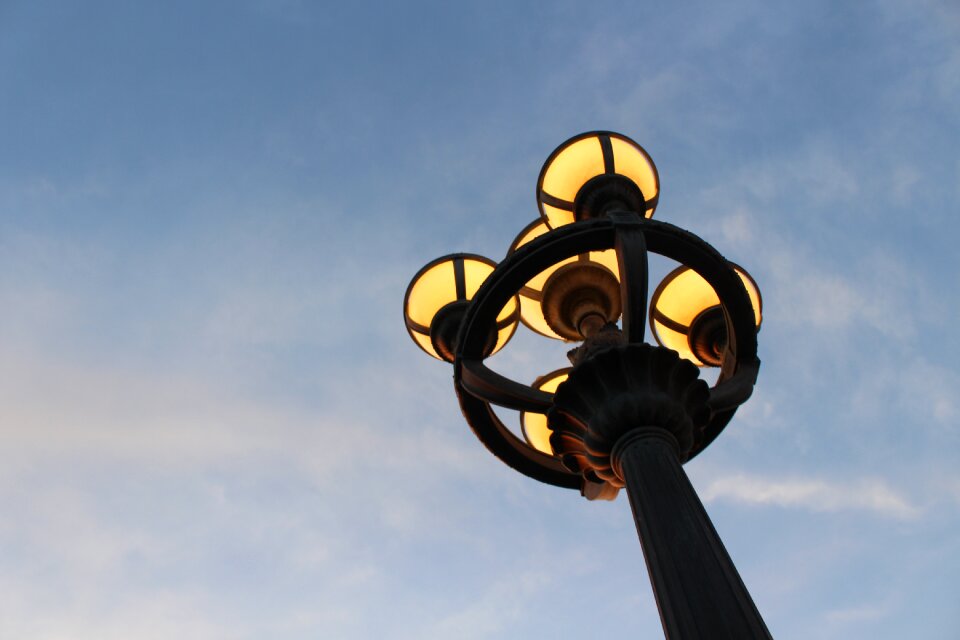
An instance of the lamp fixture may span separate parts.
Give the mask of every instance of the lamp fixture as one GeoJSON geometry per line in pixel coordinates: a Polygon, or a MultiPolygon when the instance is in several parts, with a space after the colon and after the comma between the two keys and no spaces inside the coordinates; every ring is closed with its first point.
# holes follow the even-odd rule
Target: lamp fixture
{"type": "Polygon", "coordinates": [[[404,297],[404,322],[414,342],[431,356],[452,363],[454,388],[467,423],[489,451],[513,469],[545,483],[578,491],[589,500],[611,500],[626,488],[667,638],[674,640],[721,638],[767,639],[771,636],[682,467],[720,434],[752,392],[758,374],[757,335],[762,319],[762,300],[755,279],[699,237],[672,224],[650,219],[659,204],[660,184],[656,167],[645,149],[624,135],[596,130],[569,139],[550,154],[538,177],[536,195],[541,217],[521,230],[500,264],[473,254],[451,254],[430,262],[415,275],[404,297]],[[526,386],[491,369],[485,360],[505,346],[521,322],[539,335],[579,344],[567,354],[572,367],[558,368],[526,386]],[[648,254],[656,254],[680,264],[659,284],[649,302],[649,323],[657,346],[644,343],[648,306],[648,254]],[[493,407],[520,411],[520,438],[501,421],[493,407]],[[700,378],[700,367],[720,368],[712,387],[700,378]]]}

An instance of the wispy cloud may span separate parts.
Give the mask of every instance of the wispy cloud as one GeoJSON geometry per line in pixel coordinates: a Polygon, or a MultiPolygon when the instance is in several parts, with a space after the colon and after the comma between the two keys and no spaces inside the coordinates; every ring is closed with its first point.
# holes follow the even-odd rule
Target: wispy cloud
{"type": "Polygon", "coordinates": [[[814,478],[796,478],[782,479],[743,474],[738,474],[712,479],[701,493],[705,501],[723,500],[749,505],[804,509],[814,511],[832,512],[853,510],[873,512],[878,515],[900,519],[909,519],[919,516],[922,510],[911,503],[909,499],[888,487],[883,481],[875,479],[862,479],[850,482],[830,481],[814,478]]]}
{"type": "Polygon", "coordinates": [[[825,617],[828,622],[847,623],[852,623],[875,620],[890,614],[890,607],[882,604],[871,603],[862,605],[832,610],[828,612],[825,617]]]}
{"type": "Polygon", "coordinates": [[[865,370],[851,390],[851,408],[854,414],[863,419],[877,420],[883,416],[901,415],[926,428],[934,427],[940,434],[951,433],[956,437],[960,434],[960,427],[957,423],[960,411],[956,394],[956,390],[960,384],[960,373],[948,367],[928,361],[925,357],[916,356],[906,361],[887,361],[886,366],[865,370]]]}

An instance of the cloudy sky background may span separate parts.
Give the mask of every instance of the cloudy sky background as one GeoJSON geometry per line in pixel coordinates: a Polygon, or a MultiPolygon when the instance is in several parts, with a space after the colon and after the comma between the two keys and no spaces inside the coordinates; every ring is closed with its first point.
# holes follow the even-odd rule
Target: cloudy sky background
{"type": "MultiPolygon", "coordinates": [[[[599,128],[621,131],[647,147],[661,171],[662,197],[656,216],[694,231],[753,273],[765,296],[759,388],[721,437],[686,468],[776,638],[960,638],[960,427],[958,200],[960,196],[960,12],[952,2],[515,3],[317,3],[263,0],[153,3],[0,1],[0,637],[15,639],[343,639],[660,637],[659,623],[627,502],[595,503],[517,475],[483,450],[460,417],[447,366],[419,353],[402,328],[401,301],[408,280],[423,263],[446,252],[471,250],[499,260],[520,228],[535,217],[534,186],[541,163],[555,146],[574,133],[599,128]]],[[[501,370],[525,381],[565,364],[562,345],[541,344],[527,333],[495,359],[501,370]]]]}

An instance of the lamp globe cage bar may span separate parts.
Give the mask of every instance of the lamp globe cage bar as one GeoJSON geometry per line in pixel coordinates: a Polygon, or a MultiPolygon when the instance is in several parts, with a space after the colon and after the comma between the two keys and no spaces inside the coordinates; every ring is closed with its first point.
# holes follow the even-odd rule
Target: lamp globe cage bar
{"type": "Polygon", "coordinates": [[[721,432],[752,393],[758,373],[757,334],[763,317],[759,286],[749,274],[692,232],[651,218],[659,202],[660,184],[656,167],[645,150],[623,134],[596,130],[569,139],[549,156],[539,175],[536,193],[541,218],[520,230],[500,264],[472,254],[452,254],[430,262],[414,276],[404,299],[404,321],[412,339],[429,355],[454,364],[454,389],[467,424],[490,452],[514,470],[545,483],[578,491],[589,500],[611,500],[626,489],[665,634],[670,640],[757,639],[772,637],[681,465],[700,454],[721,432]],[[521,322],[540,336],[578,343],[568,354],[571,367],[558,368],[527,385],[492,370],[486,360],[508,342],[521,322]],[[659,284],[648,304],[648,254],[658,255],[681,264],[659,284]],[[520,412],[520,436],[499,419],[495,406],[520,412]],[[720,368],[712,387],[699,377],[704,366],[720,368]],[[656,345],[644,343],[647,315],[656,345]]]}

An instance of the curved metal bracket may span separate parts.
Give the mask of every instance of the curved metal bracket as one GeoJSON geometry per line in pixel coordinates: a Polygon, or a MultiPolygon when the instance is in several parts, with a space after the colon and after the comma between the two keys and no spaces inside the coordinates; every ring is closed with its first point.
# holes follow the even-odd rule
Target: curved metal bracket
{"type": "Polygon", "coordinates": [[[510,409],[540,413],[545,413],[552,405],[552,394],[516,382],[491,370],[480,360],[464,360],[462,364],[461,377],[461,384],[468,393],[485,401],[510,409]]]}

